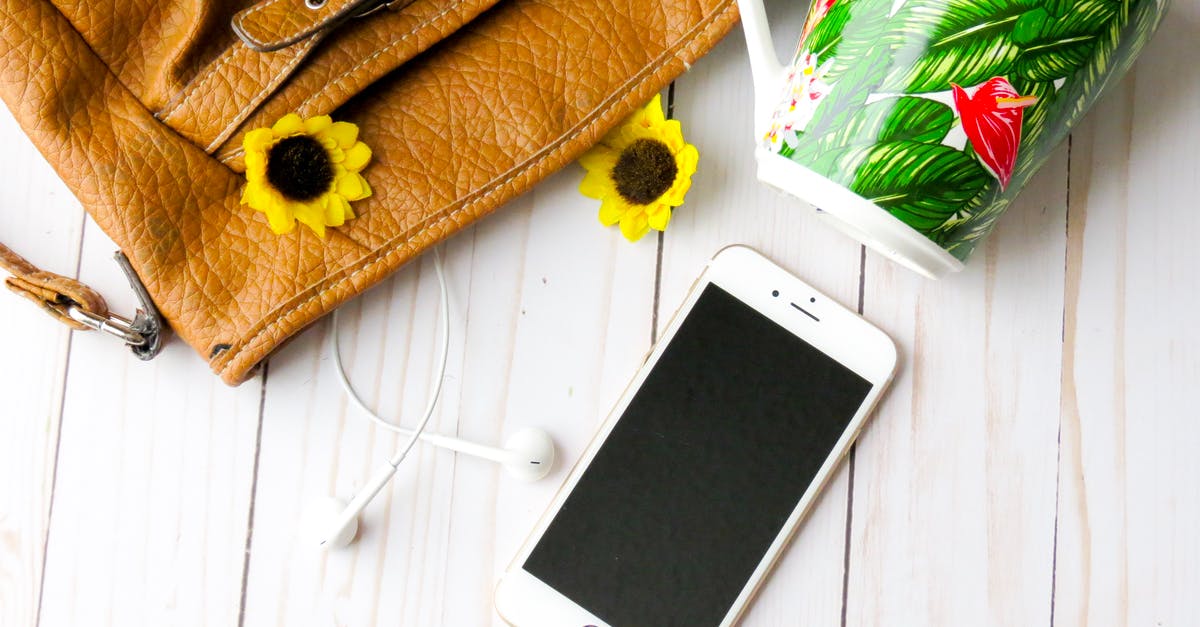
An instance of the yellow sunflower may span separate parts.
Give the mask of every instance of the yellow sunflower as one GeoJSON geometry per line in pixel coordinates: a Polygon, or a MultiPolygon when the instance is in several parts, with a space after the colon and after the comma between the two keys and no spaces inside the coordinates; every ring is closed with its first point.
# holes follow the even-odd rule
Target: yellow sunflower
{"type": "Polygon", "coordinates": [[[360,173],[373,156],[370,148],[358,139],[358,126],[347,122],[333,122],[328,115],[304,119],[293,113],[285,116],[269,128],[258,128],[246,134],[243,141],[247,183],[242,196],[242,203],[267,215],[271,229],[277,234],[291,233],[297,220],[323,238],[326,226],[342,226],[346,220],[356,217],[348,203],[369,197],[373,191],[360,173]]]}
{"type": "Polygon", "coordinates": [[[578,187],[583,195],[600,200],[599,220],[606,226],[619,223],[622,234],[630,241],[637,241],[652,228],[661,231],[665,230],[671,218],[672,208],[681,205],[690,186],[699,158],[697,149],[683,140],[680,122],[665,119],[658,95],[652,101],[611,132],[579,160],[588,173],[578,187]]]}

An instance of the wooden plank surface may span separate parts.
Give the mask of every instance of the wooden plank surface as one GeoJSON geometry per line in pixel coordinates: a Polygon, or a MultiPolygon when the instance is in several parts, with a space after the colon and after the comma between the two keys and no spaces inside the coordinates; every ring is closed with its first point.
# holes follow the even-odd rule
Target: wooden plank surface
{"type": "MultiPolygon", "coordinates": [[[[195,625],[235,624],[239,613],[248,506],[261,396],[257,379],[232,389],[213,378],[205,363],[180,345],[145,364],[111,338],[95,333],[77,333],[72,342],[61,417],[61,434],[41,604],[41,625],[195,625]]],[[[116,246],[90,221],[83,242],[80,278],[106,296],[112,310],[131,313],[136,305],[125,279],[111,258],[116,246]]]]}
{"type": "MultiPolygon", "coordinates": [[[[68,330],[22,299],[11,298],[6,289],[0,300],[0,323],[4,328],[4,347],[0,361],[0,585],[0,625],[31,625],[36,622],[46,538],[49,522],[63,393],[71,335],[68,330]]],[[[0,239],[38,266],[72,277],[77,271],[84,212],[66,187],[45,164],[6,110],[0,113],[0,144],[6,147],[0,162],[10,184],[0,185],[0,239]]]]}
{"type": "MultiPolygon", "coordinates": [[[[307,504],[333,493],[347,499],[402,441],[351,415],[331,371],[324,331],[308,334],[272,360],[264,407],[264,429],[246,607],[247,624],[300,624],[314,616],[322,624],[484,625],[494,621],[490,603],[492,586],[564,476],[573,451],[581,451],[649,347],[655,271],[655,246],[630,247],[597,224],[595,204],[574,192],[581,172],[573,167],[445,245],[452,312],[452,348],[443,400],[430,430],[499,445],[517,428],[540,425],[549,431],[565,457],[550,479],[531,485],[515,482],[494,465],[422,446],[365,515],[360,540],[349,550],[325,555],[296,539],[307,504]]],[[[366,400],[384,416],[411,424],[423,410],[436,360],[437,286],[430,260],[424,258],[348,309],[341,321],[348,372],[366,400]]]]}
{"type": "Polygon", "coordinates": [[[926,281],[868,252],[863,310],[902,346],[901,372],[858,446],[854,489],[847,625],[887,625],[898,617],[917,625],[1048,625],[1052,578],[1057,440],[1067,155],[1065,146],[1052,157],[963,273],[935,282],[926,281]]]}
{"type": "Polygon", "coordinates": [[[1200,129],[1194,106],[1200,97],[1194,62],[1200,55],[1200,2],[1177,2],[1131,75],[1083,122],[1072,142],[1062,389],[1062,431],[1055,617],[1058,624],[1121,625],[1200,625],[1200,603],[1194,594],[1200,580],[1200,545],[1195,532],[1200,525],[1200,415],[1194,395],[1200,380],[1200,336],[1195,315],[1200,306],[1200,250],[1192,243],[1200,232],[1200,167],[1195,148],[1200,129]]]}
{"type": "MultiPolygon", "coordinates": [[[[0,376],[0,625],[416,625],[500,625],[490,606],[492,586],[708,258],[725,244],[748,243],[887,330],[901,346],[902,370],[892,391],[748,613],[745,625],[1200,625],[1200,544],[1193,530],[1200,524],[1200,413],[1190,396],[1200,379],[1200,253],[1191,243],[1200,237],[1200,157],[1198,1],[1180,0],[1138,67],[1055,154],[962,274],[932,283],[888,263],[820,223],[807,207],[753,181],[750,85],[741,36],[735,32],[664,94],[703,156],[692,192],[665,235],[630,244],[596,223],[596,205],[575,192],[583,171],[573,165],[443,246],[451,288],[452,342],[445,392],[430,429],[498,444],[521,426],[544,426],[557,442],[561,463],[543,483],[519,484],[492,465],[421,446],[364,516],[359,544],[341,553],[318,553],[299,536],[306,508],[325,495],[349,497],[402,440],[355,416],[332,376],[326,320],[274,355],[264,375],[234,390],[223,387],[188,349],[175,342],[156,362],[142,364],[94,333],[68,334],[16,298],[0,297],[0,320],[10,329],[0,376]]],[[[427,257],[345,308],[340,321],[348,370],[363,396],[385,416],[411,422],[423,408],[436,356],[437,284],[427,257]]],[[[112,248],[5,114],[0,119],[3,170],[17,182],[0,187],[0,238],[48,269],[83,276],[123,311],[134,305],[110,256],[112,248]]],[[[781,47],[799,28],[799,8],[772,2],[781,47]]]]}

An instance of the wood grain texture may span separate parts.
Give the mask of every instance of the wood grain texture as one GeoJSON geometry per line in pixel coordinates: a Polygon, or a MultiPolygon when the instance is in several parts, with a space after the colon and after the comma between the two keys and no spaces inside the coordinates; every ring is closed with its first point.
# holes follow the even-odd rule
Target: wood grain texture
{"type": "MultiPolygon", "coordinates": [[[[344,624],[475,625],[500,624],[491,608],[492,587],[563,478],[650,345],[655,255],[654,246],[631,247],[596,223],[596,204],[574,191],[583,172],[570,167],[492,217],[444,245],[452,300],[452,348],[443,400],[429,430],[498,445],[521,426],[544,426],[556,441],[562,460],[550,479],[531,485],[514,482],[494,465],[419,446],[394,480],[367,510],[359,542],[346,551],[324,555],[296,538],[306,505],[330,493],[348,498],[402,441],[349,413],[327,359],[328,344],[322,332],[307,334],[273,359],[265,397],[264,432],[247,594],[246,624],[344,624]]],[[[412,425],[424,407],[436,358],[437,288],[430,259],[421,260],[349,308],[341,321],[348,372],[367,401],[383,415],[412,425]]]]}
{"type": "MultiPolygon", "coordinates": [[[[227,625],[236,623],[240,599],[248,503],[257,431],[260,392],[256,381],[231,390],[210,375],[205,364],[184,350],[167,350],[153,362],[141,362],[111,338],[95,333],[78,333],[71,345],[70,374],[66,380],[53,515],[48,543],[40,625],[227,625]]],[[[90,222],[85,233],[80,278],[106,296],[113,311],[132,312],[135,300],[111,256],[116,246],[90,222]]]]}
{"type": "MultiPolygon", "coordinates": [[[[16,298],[0,287],[0,331],[5,335],[0,370],[0,473],[0,625],[32,625],[36,621],[46,537],[50,513],[63,386],[71,337],[69,331],[23,299],[16,298]]],[[[6,147],[0,158],[0,168],[8,182],[0,187],[0,236],[19,253],[40,266],[72,277],[78,264],[83,222],[82,208],[25,137],[7,110],[0,111],[0,144],[6,147]]]]}
{"type": "Polygon", "coordinates": [[[1058,382],[1061,328],[1067,152],[1062,146],[1000,222],[963,273],[930,283],[870,252],[867,256],[864,313],[898,341],[902,356],[900,374],[859,443],[855,478],[847,624],[1012,625],[1048,624],[1050,612],[1059,395],[1058,382]]]}
{"type": "Polygon", "coordinates": [[[1195,155],[1200,126],[1194,107],[1200,95],[1195,59],[1200,58],[1200,3],[1176,2],[1134,71],[1088,117],[1073,138],[1062,388],[1063,396],[1055,623],[1063,625],[1179,625],[1200,623],[1200,602],[1194,592],[1200,585],[1200,545],[1195,532],[1200,523],[1200,425],[1194,395],[1200,376],[1200,335],[1195,319],[1200,300],[1200,252],[1194,244],[1200,230],[1195,198],[1200,197],[1200,166],[1195,155]]]}

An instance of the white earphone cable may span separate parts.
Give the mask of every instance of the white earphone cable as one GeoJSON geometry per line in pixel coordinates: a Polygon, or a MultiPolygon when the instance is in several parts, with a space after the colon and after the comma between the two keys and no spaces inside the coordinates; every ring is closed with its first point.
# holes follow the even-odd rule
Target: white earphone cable
{"type": "Polygon", "coordinates": [[[399,465],[423,435],[427,425],[431,419],[440,396],[448,359],[450,318],[448,288],[440,248],[434,248],[434,264],[440,287],[441,305],[441,350],[436,374],[425,413],[414,429],[410,430],[387,421],[366,405],[354,389],[346,374],[341,360],[338,327],[338,316],[339,310],[335,309],[331,324],[332,355],[336,373],[343,389],[353,403],[380,427],[406,436],[410,439],[389,459],[389,464],[394,467],[399,465]]]}

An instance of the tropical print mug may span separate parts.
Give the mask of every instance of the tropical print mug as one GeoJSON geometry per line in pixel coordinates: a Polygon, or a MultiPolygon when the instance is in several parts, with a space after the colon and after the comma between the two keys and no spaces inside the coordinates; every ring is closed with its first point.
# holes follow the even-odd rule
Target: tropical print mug
{"type": "Polygon", "coordinates": [[[1118,81],[1159,25],[1168,0],[813,0],[794,58],[785,66],[776,59],[761,0],[739,0],[755,85],[758,179],[812,203],[837,227],[907,267],[933,278],[958,270],[1033,173],[1105,89],[1118,81]]]}

